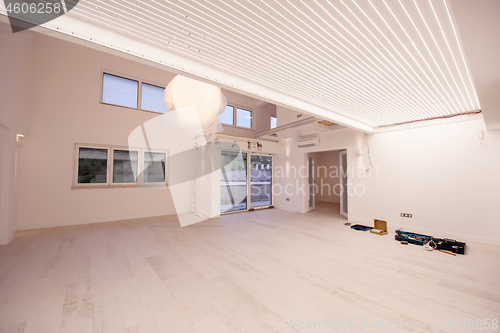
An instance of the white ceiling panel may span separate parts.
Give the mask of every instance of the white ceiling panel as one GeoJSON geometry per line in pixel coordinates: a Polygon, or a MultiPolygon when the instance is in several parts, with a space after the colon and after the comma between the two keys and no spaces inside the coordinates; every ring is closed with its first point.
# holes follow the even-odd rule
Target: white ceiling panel
{"type": "MultiPolygon", "coordinates": [[[[449,4],[446,0],[261,0],[212,0],[208,1],[180,0],[163,1],[159,0],[82,0],[66,17],[84,20],[91,24],[178,55],[259,86],[303,102],[298,108],[324,118],[329,112],[334,120],[352,120],[351,127],[372,128],[471,112],[480,108],[449,4]]],[[[86,37],[99,42],[99,35],[80,31],[86,37]]],[[[135,54],[142,54],[140,49],[130,49],[135,54]]]]}

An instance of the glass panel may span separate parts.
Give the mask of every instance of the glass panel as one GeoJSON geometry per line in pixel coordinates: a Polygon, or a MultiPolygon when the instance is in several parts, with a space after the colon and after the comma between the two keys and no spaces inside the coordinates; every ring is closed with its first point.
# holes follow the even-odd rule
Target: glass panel
{"type": "Polygon", "coordinates": [[[79,148],[78,175],[78,183],[107,183],[107,149],[83,148],[79,148]]]}
{"type": "Polygon", "coordinates": [[[223,166],[221,169],[221,200],[220,205],[221,213],[234,211],[245,210],[247,209],[247,153],[231,152],[223,152],[221,154],[221,165],[223,166]]]}
{"type": "Polygon", "coordinates": [[[161,113],[166,113],[168,109],[165,104],[164,100],[164,96],[165,88],[160,87],[144,83],[142,83],[141,102],[141,109],[144,110],[156,112],[161,113]]]}
{"type": "Polygon", "coordinates": [[[166,155],[165,153],[145,152],[144,159],[144,183],[161,182],[165,182],[165,167],[166,155]]]}
{"type": "Polygon", "coordinates": [[[277,118],[275,117],[271,117],[271,129],[273,129],[277,127],[277,118]]]}
{"type": "Polygon", "coordinates": [[[272,197],[271,193],[272,187],[272,156],[265,156],[251,155],[251,174],[250,178],[251,194],[251,207],[263,206],[267,206],[272,204],[272,197]]]}
{"type": "Polygon", "coordinates": [[[252,128],[252,112],[250,111],[238,108],[237,109],[237,126],[248,128],[252,128]]]}
{"type": "Polygon", "coordinates": [[[137,179],[138,157],[138,151],[114,150],[113,157],[113,183],[136,183],[137,179]]]}
{"type": "Polygon", "coordinates": [[[225,110],[218,118],[221,123],[225,124],[234,125],[234,107],[228,105],[225,110]]]}
{"type": "Polygon", "coordinates": [[[103,78],[103,89],[102,102],[105,103],[128,107],[137,108],[138,100],[138,81],[132,80],[109,74],[104,73],[103,78]]]}

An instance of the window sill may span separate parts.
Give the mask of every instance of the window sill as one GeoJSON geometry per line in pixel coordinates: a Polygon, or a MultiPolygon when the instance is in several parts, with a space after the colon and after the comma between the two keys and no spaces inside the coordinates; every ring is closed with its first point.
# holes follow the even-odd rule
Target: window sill
{"type": "Polygon", "coordinates": [[[72,190],[93,189],[107,189],[112,188],[116,189],[131,188],[166,188],[168,184],[164,183],[156,183],[154,184],[141,184],[143,185],[134,184],[114,185],[116,184],[108,185],[85,185],[81,184],[77,185],[73,185],[71,188],[72,190]]]}

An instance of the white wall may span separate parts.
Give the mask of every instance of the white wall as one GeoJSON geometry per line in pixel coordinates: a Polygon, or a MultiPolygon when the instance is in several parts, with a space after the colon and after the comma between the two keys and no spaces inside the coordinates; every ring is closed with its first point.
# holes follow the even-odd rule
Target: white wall
{"type": "MultiPolygon", "coordinates": [[[[286,139],[278,160],[281,166],[306,166],[305,156],[308,151],[347,148],[349,164],[356,171],[350,173],[350,179],[353,189],[357,187],[359,195],[351,195],[349,205],[349,220],[368,223],[376,218],[388,221],[389,227],[396,228],[402,226],[407,230],[426,233],[436,236],[452,237],[468,241],[477,241],[500,245],[500,223],[496,213],[500,195],[500,131],[486,131],[482,146],[476,133],[484,127],[481,119],[405,130],[375,134],[368,137],[372,161],[375,167],[368,174],[364,171],[369,165],[364,134],[350,130],[340,130],[323,136],[319,147],[304,149],[297,149],[293,139],[286,139]],[[401,218],[399,213],[412,213],[414,218],[401,218]],[[362,149],[364,156],[356,156],[357,149],[362,149]],[[289,162],[285,161],[288,152],[289,162]]],[[[306,197],[299,195],[281,196],[276,202],[278,208],[294,211],[306,212],[306,197]]],[[[292,177],[286,177],[278,180],[283,185],[292,185],[305,183],[305,179],[296,179],[292,177]]]]}
{"type": "Polygon", "coordinates": [[[339,151],[325,151],[327,152],[313,153],[309,155],[314,157],[314,176],[317,189],[315,201],[318,202],[340,203],[340,176],[341,174],[339,162],[339,151]]]}
{"type": "Polygon", "coordinates": [[[278,105],[276,108],[277,126],[281,126],[298,121],[299,120],[304,119],[310,117],[310,116],[278,105]]]}
{"type": "MultiPolygon", "coordinates": [[[[36,35],[33,52],[36,56],[27,82],[33,83],[33,89],[25,90],[19,87],[25,98],[31,98],[33,105],[30,129],[19,157],[19,203],[17,225],[20,229],[67,225],[171,214],[176,213],[169,190],[156,190],[140,188],[72,189],[74,165],[74,143],[80,143],[128,146],[128,136],[138,126],[158,116],[154,113],[100,104],[101,84],[101,71],[106,70],[164,85],[172,78],[173,74],[81,46],[43,35],[36,35]]],[[[168,148],[170,142],[165,142],[162,148],[168,148]]]]}
{"type": "Polygon", "coordinates": [[[16,147],[16,134],[22,134],[29,137],[32,112],[31,97],[34,85],[31,79],[31,74],[34,69],[34,43],[35,34],[29,31],[13,34],[9,25],[0,22],[0,71],[1,75],[0,86],[0,128],[2,139],[0,159],[0,244],[7,244],[12,238],[16,227],[15,223],[18,192],[18,169],[16,165],[17,157],[23,155],[23,150],[16,147]]]}

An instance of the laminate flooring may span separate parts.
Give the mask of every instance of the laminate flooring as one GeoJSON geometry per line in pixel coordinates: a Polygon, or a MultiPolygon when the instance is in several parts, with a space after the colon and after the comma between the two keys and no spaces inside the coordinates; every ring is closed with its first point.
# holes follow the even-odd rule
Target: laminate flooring
{"type": "Polygon", "coordinates": [[[316,210],[307,214],[292,213],[274,209],[229,215],[181,228],[175,216],[170,216],[16,232],[14,241],[0,248],[0,332],[111,332],[184,332],[188,333],[269,332],[373,332],[396,331],[427,332],[497,332],[498,328],[483,329],[500,317],[500,247],[468,242],[466,255],[451,256],[437,251],[429,252],[416,245],[403,246],[393,239],[394,230],[384,237],[344,227],[345,219],[334,212],[338,207],[334,205],[319,205],[316,210]]]}

